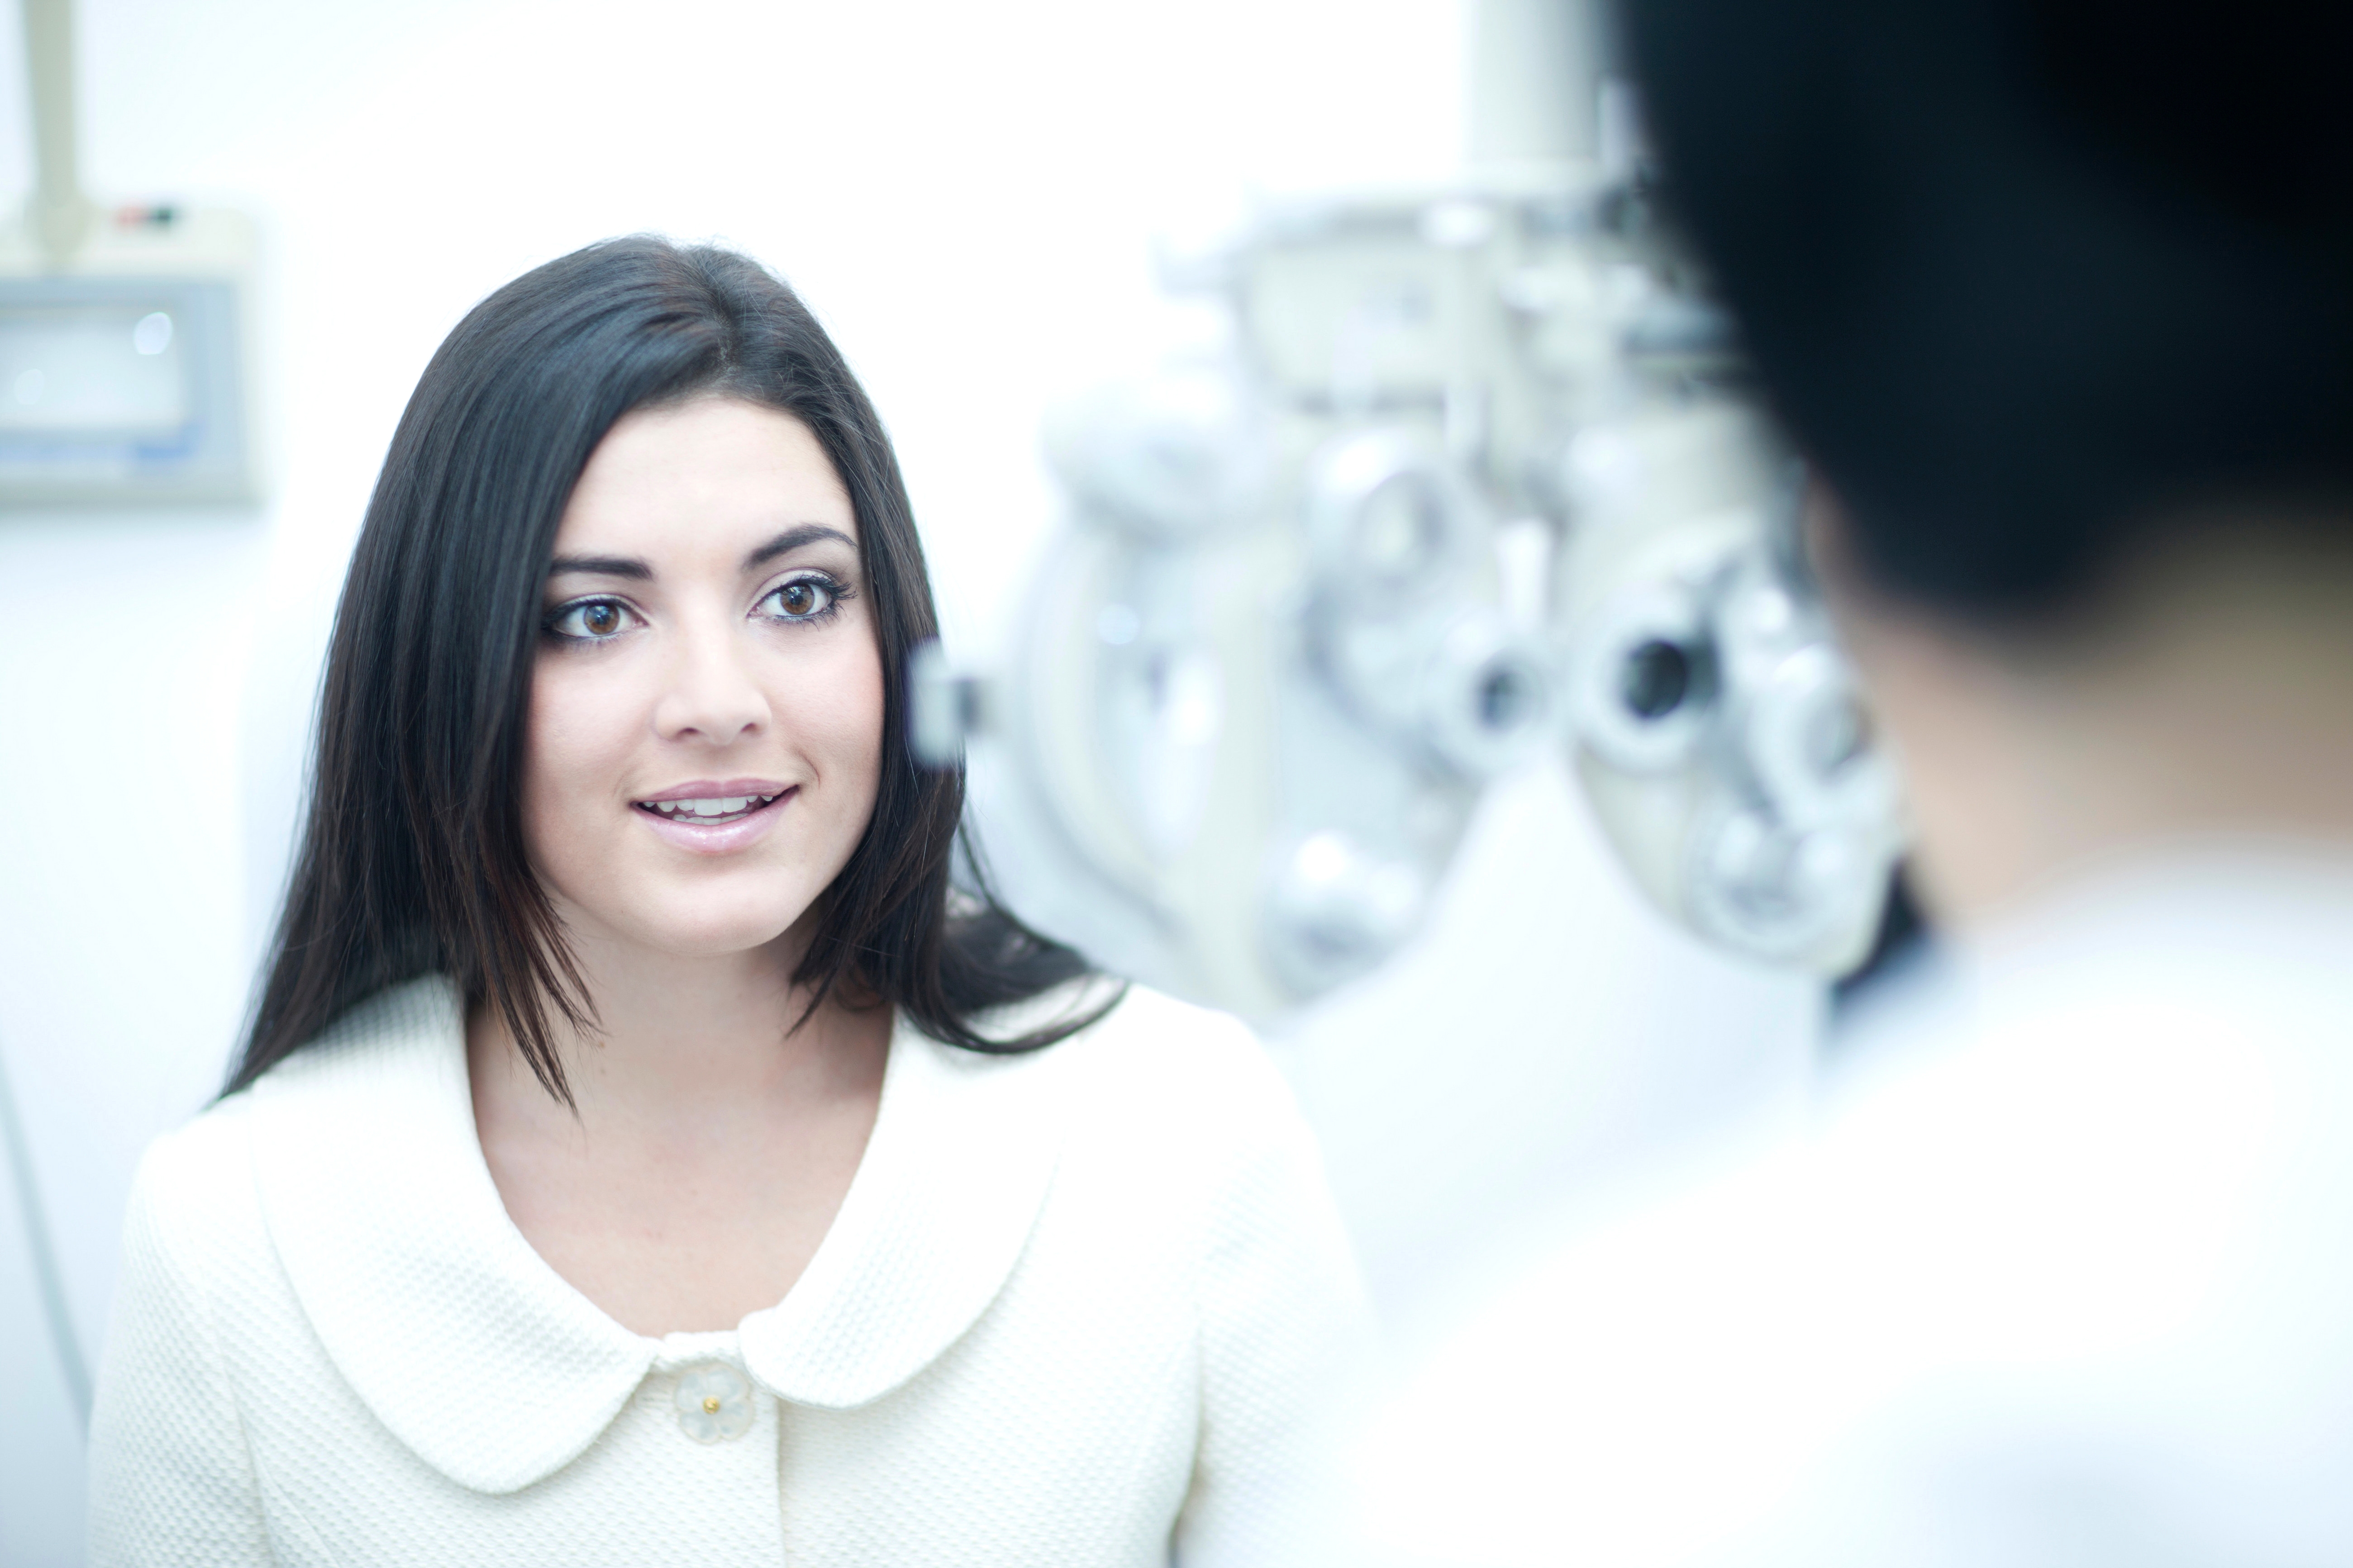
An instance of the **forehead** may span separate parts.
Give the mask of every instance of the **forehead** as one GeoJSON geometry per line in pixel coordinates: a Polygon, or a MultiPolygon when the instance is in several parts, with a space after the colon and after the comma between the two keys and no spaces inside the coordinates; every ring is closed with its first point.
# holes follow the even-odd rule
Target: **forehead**
{"type": "Polygon", "coordinates": [[[634,411],[613,425],[582,472],[559,527],[557,549],[568,553],[587,546],[639,551],[701,542],[723,548],[799,523],[823,523],[856,538],[854,510],[831,463],[807,426],[789,414],[733,398],[703,397],[679,404],[634,411]]]}

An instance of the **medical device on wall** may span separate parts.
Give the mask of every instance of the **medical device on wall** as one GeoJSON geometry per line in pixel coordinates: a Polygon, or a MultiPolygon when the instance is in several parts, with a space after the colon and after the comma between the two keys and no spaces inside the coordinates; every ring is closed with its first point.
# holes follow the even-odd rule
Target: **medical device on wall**
{"type": "Polygon", "coordinates": [[[1017,907],[1113,967],[1246,1013],[1273,1014],[1377,965],[1412,933],[1485,782],[1547,748],[1566,750],[1620,858],[1654,904],[1696,932],[1732,950],[1835,974],[1862,959],[1875,931],[1901,836],[1892,769],[1873,748],[1797,547],[1802,475],[1749,397],[1734,334],[1651,204],[1630,95],[1599,67],[1607,46],[1594,12],[1570,0],[1482,0],[1474,19],[1472,158],[1448,186],[1282,203],[1177,283],[1224,301],[1233,347],[1075,403],[1048,442],[1071,504],[1007,668],[977,683],[927,664],[914,702],[919,748],[944,759],[970,734],[993,831],[1018,839],[1017,907]]]}
{"type": "MultiPolygon", "coordinates": [[[[37,184],[20,214],[0,226],[0,514],[37,508],[233,502],[252,499],[256,486],[248,341],[255,239],[250,223],[236,212],[146,204],[102,210],[82,193],[78,166],[71,0],[22,0],[37,184]]],[[[0,1176],[12,1191],[54,1357],[78,1415],[87,1424],[90,1400],[90,1362],[68,1310],[54,1239],[5,1061],[0,1063],[0,1176]]]]}
{"type": "Polygon", "coordinates": [[[249,221],[231,211],[146,204],[101,210],[82,193],[78,172],[69,0],[23,0],[38,183],[19,220],[0,231],[0,506],[237,501],[255,494],[254,427],[248,349],[255,237],[249,221]]]}

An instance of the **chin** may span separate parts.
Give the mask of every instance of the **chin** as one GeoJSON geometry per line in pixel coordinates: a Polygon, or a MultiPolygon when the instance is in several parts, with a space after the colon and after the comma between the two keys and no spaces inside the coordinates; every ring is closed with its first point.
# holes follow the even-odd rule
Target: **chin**
{"type": "Polygon", "coordinates": [[[621,917],[607,919],[605,923],[624,942],[679,958],[720,958],[754,951],[782,939],[808,910],[813,898],[720,899],[705,894],[681,894],[638,901],[621,917]]]}
{"type": "Polygon", "coordinates": [[[696,959],[725,958],[759,950],[779,940],[790,928],[790,921],[781,926],[772,923],[757,926],[702,924],[689,929],[648,932],[644,946],[677,958],[696,959]]]}

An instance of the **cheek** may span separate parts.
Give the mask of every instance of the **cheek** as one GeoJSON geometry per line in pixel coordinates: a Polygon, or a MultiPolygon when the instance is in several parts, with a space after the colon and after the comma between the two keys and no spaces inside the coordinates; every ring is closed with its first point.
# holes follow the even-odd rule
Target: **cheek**
{"type": "Polygon", "coordinates": [[[588,856],[592,837],[606,816],[618,763],[627,753],[633,722],[628,696],[576,662],[542,657],[535,666],[527,710],[522,793],[524,836],[533,867],[561,888],[566,872],[588,856]]]}
{"type": "Polygon", "coordinates": [[[871,808],[879,777],[884,714],[884,684],[879,653],[869,639],[860,637],[818,668],[801,671],[777,706],[787,731],[800,737],[803,749],[842,813],[855,816],[860,827],[871,808]]]}

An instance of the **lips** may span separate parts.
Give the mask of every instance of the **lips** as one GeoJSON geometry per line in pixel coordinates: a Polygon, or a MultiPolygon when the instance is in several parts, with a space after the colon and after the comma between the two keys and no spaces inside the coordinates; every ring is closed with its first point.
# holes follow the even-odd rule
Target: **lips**
{"type": "Polygon", "coordinates": [[[762,840],[800,792],[798,786],[759,778],[720,781],[693,781],[631,802],[632,810],[664,841],[697,855],[727,855],[748,847],[762,840]]]}

